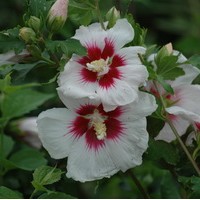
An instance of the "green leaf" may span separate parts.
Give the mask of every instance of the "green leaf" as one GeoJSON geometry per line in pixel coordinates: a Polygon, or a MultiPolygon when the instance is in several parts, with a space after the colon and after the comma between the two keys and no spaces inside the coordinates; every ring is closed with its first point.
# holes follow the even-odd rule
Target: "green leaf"
{"type": "Polygon", "coordinates": [[[6,75],[4,79],[0,79],[0,91],[5,91],[6,87],[10,85],[11,83],[11,77],[9,73],[8,75],[6,75]]]}
{"type": "MultiPolygon", "coordinates": [[[[12,150],[14,145],[14,142],[12,138],[6,135],[3,135],[3,152],[5,157],[7,157],[12,150]]],[[[1,150],[1,146],[0,148],[1,150]]]]}
{"type": "Polygon", "coordinates": [[[51,4],[45,0],[29,0],[28,3],[29,10],[28,11],[30,16],[35,16],[39,18],[41,17],[39,16],[44,16],[46,15],[53,1],[49,1],[51,2],[51,4]]]}
{"type": "Polygon", "coordinates": [[[23,199],[23,196],[20,192],[12,190],[6,187],[2,186],[0,186],[0,199],[23,199]]]}
{"type": "Polygon", "coordinates": [[[200,69],[200,55],[196,54],[196,55],[191,56],[188,60],[189,63],[195,66],[200,69]]]}
{"type": "Polygon", "coordinates": [[[135,32],[135,34],[133,42],[130,44],[135,45],[140,45],[140,46],[144,45],[145,40],[147,32],[147,29],[141,28],[141,26],[137,23],[135,21],[132,14],[128,14],[125,16],[131,25],[132,25],[135,32]]]}
{"type": "Polygon", "coordinates": [[[184,186],[189,189],[190,192],[189,197],[190,198],[200,198],[200,189],[199,191],[200,185],[200,178],[195,176],[189,177],[180,176],[178,179],[179,182],[183,183],[184,186]]]}
{"type": "Polygon", "coordinates": [[[44,103],[46,101],[54,96],[53,94],[46,94],[36,91],[29,89],[20,89],[22,90],[17,90],[11,93],[8,93],[3,100],[2,105],[2,111],[3,117],[11,119],[12,118],[21,116],[28,113],[44,103]]]}
{"type": "Polygon", "coordinates": [[[49,193],[45,193],[40,196],[39,195],[39,199],[74,199],[76,198],[72,196],[61,192],[51,192],[49,193]]]}
{"type": "Polygon", "coordinates": [[[53,52],[59,51],[59,49],[63,51],[62,52],[68,55],[74,53],[80,55],[85,55],[86,53],[86,49],[82,46],[78,40],[74,39],[67,39],[69,40],[61,41],[49,41],[51,40],[46,41],[46,45],[47,49],[51,50],[53,52]]]}
{"type": "Polygon", "coordinates": [[[178,59],[179,55],[174,55],[170,54],[165,46],[160,49],[155,58],[155,61],[157,68],[156,70],[157,74],[165,80],[175,80],[177,77],[185,74],[182,68],[178,67],[180,64],[179,62],[178,64],[178,59]]]}
{"type": "Polygon", "coordinates": [[[63,172],[59,169],[48,166],[42,166],[38,168],[34,171],[33,176],[33,180],[32,184],[35,186],[36,185],[42,186],[51,184],[57,182],[61,179],[61,176],[63,172]]]}
{"type": "Polygon", "coordinates": [[[47,161],[39,151],[32,149],[22,149],[11,156],[10,161],[17,167],[24,170],[30,171],[36,169],[36,168],[46,164],[47,162],[47,161]]]}
{"type": "Polygon", "coordinates": [[[161,184],[160,182],[161,188],[161,198],[169,199],[173,198],[171,199],[177,199],[181,198],[178,187],[178,185],[173,178],[171,174],[168,171],[164,173],[161,179],[161,184]]]}
{"type": "Polygon", "coordinates": [[[191,180],[192,185],[193,183],[192,190],[195,190],[193,191],[198,190],[200,189],[200,178],[198,177],[193,177],[191,180]]]}
{"type": "Polygon", "coordinates": [[[179,160],[179,156],[176,150],[172,145],[172,144],[162,141],[156,141],[152,139],[150,139],[149,142],[149,147],[147,153],[149,159],[154,160],[158,160],[163,159],[168,163],[172,165],[176,165],[176,164],[179,160]]]}
{"type": "Polygon", "coordinates": [[[16,28],[12,30],[14,31],[12,32],[11,29],[7,32],[1,33],[0,34],[0,53],[2,53],[7,52],[11,50],[15,50],[18,53],[22,51],[24,48],[25,50],[25,44],[19,39],[17,34],[19,33],[15,34],[17,33],[15,32],[20,30],[16,28]],[[14,33],[12,34],[10,33],[14,33]]]}
{"type": "Polygon", "coordinates": [[[17,71],[18,74],[16,76],[18,77],[16,78],[17,80],[23,78],[35,67],[41,63],[42,62],[37,62],[35,63],[31,63],[19,64],[15,64],[12,69],[16,71],[17,71]]]}

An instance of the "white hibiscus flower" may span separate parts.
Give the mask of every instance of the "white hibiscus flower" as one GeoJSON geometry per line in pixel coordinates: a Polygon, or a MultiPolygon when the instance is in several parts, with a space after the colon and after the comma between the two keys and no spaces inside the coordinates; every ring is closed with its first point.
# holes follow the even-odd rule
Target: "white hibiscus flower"
{"type": "Polygon", "coordinates": [[[146,130],[146,116],[151,114],[156,108],[155,98],[151,95],[140,91],[138,101],[125,106],[121,106],[112,111],[105,112],[101,103],[97,101],[86,100],[86,98],[75,101],[69,98],[63,98],[65,105],[71,105],[70,109],[62,108],[54,108],[41,113],[38,118],[37,122],[39,131],[39,136],[44,146],[53,158],[58,159],[68,157],[67,170],[67,177],[82,182],[96,180],[100,179],[104,177],[109,177],[116,173],[120,170],[124,172],[128,169],[141,164],[142,162],[142,155],[147,148],[148,144],[148,134],[146,130]]]}
{"type": "Polygon", "coordinates": [[[134,36],[134,31],[132,27],[126,19],[118,19],[114,27],[105,31],[101,27],[100,23],[95,23],[87,27],[81,26],[76,32],[74,38],[80,41],[83,46],[87,48],[87,55],[82,57],[81,56],[73,55],[70,61],[66,65],[64,70],[59,77],[59,86],[58,90],[60,90],[67,96],[71,96],[74,98],[81,98],[88,97],[91,99],[100,98],[102,102],[105,111],[109,111],[113,110],[118,106],[129,104],[138,98],[138,87],[142,85],[147,78],[148,74],[146,67],[141,64],[138,54],[145,54],[145,48],[138,46],[121,48],[126,44],[133,40],[134,36]]]}
{"type": "MultiPolygon", "coordinates": [[[[200,121],[200,108],[199,104],[200,96],[200,85],[192,85],[192,81],[200,74],[200,70],[190,64],[183,63],[187,60],[181,53],[178,60],[179,65],[184,71],[186,74],[177,78],[173,81],[166,81],[170,84],[174,91],[174,95],[167,93],[159,84],[158,86],[160,90],[161,94],[165,101],[167,106],[166,110],[169,114],[169,117],[177,130],[180,136],[184,134],[191,123],[195,121],[200,121]]],[[[169,125],[166,123],[163,128],[155,139],[170,142],[176,139],[176,138],[169,125]]],[[[149,91],[151,91],[154,95],[158,97],[158,94],[155,88],[151,82],[149,82],[147,87],[149,91]]],[[[180,53],[177,51],[173,51],[174,56],[180,53]]],[[[155,54],[148,59],[153,61],[155,54]]]]}

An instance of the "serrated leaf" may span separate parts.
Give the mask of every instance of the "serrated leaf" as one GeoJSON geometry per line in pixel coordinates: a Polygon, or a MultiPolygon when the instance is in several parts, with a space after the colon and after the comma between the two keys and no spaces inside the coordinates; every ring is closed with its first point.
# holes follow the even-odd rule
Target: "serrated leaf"
{"type": "Polygon", "coordinates": [[[85,55],[86,53],[86,49],[82,46],[78,40],[74,39],[67,39],[69,40],[61,41],[49,41],[51,40],[46,41],[46,45],[47,49],[52,50],[50,51],[55,52],[59,50],[60,49],[61,49],[63,53],[68,54],[77,53],[75,54],[81,55],[85,55]]]}
{"type": "Polygon", "coordinates": [[[2,186],[0,186],[0,199],[23,199],[23,196],[20,192],[12,190],[6,187],[2,186]]]}
{"type": "Polygon", "coordinates": [[[130,44],[137,46],[135,45],[140,45],[140,46],[144,45],[144,42],[146,37],[147,29],[141,27],[140,24],[136,23],[134,18],[132,14],[128,14],[125,16],[131,25],[132,25],[135,32],[135,34],[133,42],[130,44]]]}
{"type": "Polygon", "coordinates": [[[38,168],[34,171],[33,176],[33,182],[39,184],[37,185],[45,186],[43,185],[48,185],[56,182],[60,180],[61,178],[61,176],[63,172],[59,169],[48,166],[42,166],[38,168]]]}
{"type": "MultiPolygon", "coordinates": [[[[29,12],[31,16],[35,16],[39,18],[40,18],[41,15],[45,16],[47,13],[49,9],[49,3],[48,5],[46,0],[29,0],[28,4],[29,10],[29,12]]],[[[52,1],[51,2],[52,4],[52,1]]]]}
{"type": "Polygon", "coordinates": [[[11,156],[10,161],[17,167],[24,170],[30,171],[34,170],[39,167],[46,164],[47,162],[47,161],[40,152],[34,149],[22,149],[11,156]]]}
{"type": "Polygon", "coordinates": [[[39,199],[74,199],[76,198],[72,196],[61,192],[51,192],[49,193],[45,193],[40,196],[39,195],[39,199]]]}
{"type": "Polygon", "coordinates": [[[21,116],[28,113],[44,103],[46,101],[54,96],[53,94],[46,94],[36,91],[29,89],[20,89],[22,90],[17,90],[11,93],[8,93],[3,100],[2,105],[2,111],[3,117],[11,119],[12,118],[21,116]]]}
{"type": "Polygon", "coordinates": [[[160,49],[155,58],[155,61],[157,68],[156,70],[157,74],[165,80],[174,80],[178,77],[185,74],[182,68],[178,67],[180,64],[178,63],[178,59],[179,55],[173,55],[169,52],[168,51],[166,47],[165,46],[160,49]]]}
{"type": "Polygon", "coordinates": [[[168,163],[175,166],[179,159],[179,155],[178,155],[176,150],[172,145],[172,144],[162,141],[156,141],[152,139],[150,140],[149,141],[149,147],[147,153],[149,159],[154,160],[158,160],[163,159],[168,163]]]}

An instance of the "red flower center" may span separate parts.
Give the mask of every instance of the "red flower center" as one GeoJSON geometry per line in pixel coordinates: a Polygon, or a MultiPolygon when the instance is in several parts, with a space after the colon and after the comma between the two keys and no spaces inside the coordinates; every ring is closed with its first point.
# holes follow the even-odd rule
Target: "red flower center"
{"type": "Polygon", "coordinates": [[[98,148],[104,146],[105,144],[105,140],[111,140],[109,139],[116,140],[122,134],[125,128],[124,128],[123,124],[119,119],[119,118],[123,113],[123,111],[121,107],[116,108],[114,111],[107,112],[107,113],[103,110],[103,106],[101,105],[97,106],[91,105],[85,105],[76,110],[76,112],[78,115],[71,123],[71,125],[66,128],[70,129],[70,133],[74,135],[77,139],[78,138],[84,135],[85,135],[86,145],[87,143],[88,148],[92,148],[93,149],[98,150],[98,148]]]}
{"type": "Polygon", "coordinates": [[[85,82],[98,82],[101,87],[106,88],[113,86],[114,82],[114,78],[119,79],[123,76],[117,68],[125,65],[125,61],[123,57],[114,53],[114,45],[113,41],[108,39],[109,38],[105,38],[104,43],[105,41],[105,45],[102,51],[96,44],[88,44],[87,47],[87,56],[82,57],[78,62],[83,66],[81,73],[82,81],[85,82]]]}

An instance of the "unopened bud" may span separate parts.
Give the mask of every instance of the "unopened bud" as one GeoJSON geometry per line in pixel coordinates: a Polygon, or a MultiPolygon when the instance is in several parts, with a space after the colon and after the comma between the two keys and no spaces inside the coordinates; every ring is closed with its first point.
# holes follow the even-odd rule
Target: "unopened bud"
{"type": "Polygon", "coordinates": [[[69,1],[67,0],[57,0],[53,5],[49,11],[47,19],[47,28],[52,32],[56,32],[60,30],[64,25],[67,18],[68,9],[68,5],[69,1]]]}
{"type": "Polygon", "coordinates": [[[33,44],[34,45],[27,45],[27,49],[31,54],[33,57],[37,58],[41,58],[41,51],[37,46],[33,44]]]}
{"type": "Polygon", "coordinates": [[[172,43],[169,43],[165,45],[165,47],[167,50],[170,55],[173,51],[173,48],[172,43]]]}
{"type": "Polygon", "coordinates": [[[113,7],[107,12],[106,17],[106,18],[108,21],[109,22],[108,25],[109,28],[113,27],[118,19],[120,19],[120,11],[119,11],[114,7],[113,7]]]}
{"type": "Polygon", "coordinates": [[[19,34],[20,38],[26,42],[24,43],[33,43],[36,39],[36,35],[33,29],[32,28],[24,27],[20,29],[19,34]]]}
{"type": "Polygon", "coordinates": [[[31,16],[29,20],[28,21],[28,26],[34,30],[34,31],[38,32],[40,28],[41,24],[41,23],[40,19],[34,16],[31,16]]]}

